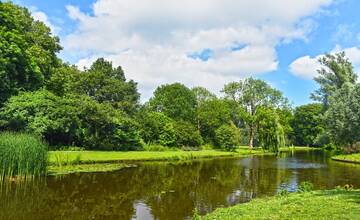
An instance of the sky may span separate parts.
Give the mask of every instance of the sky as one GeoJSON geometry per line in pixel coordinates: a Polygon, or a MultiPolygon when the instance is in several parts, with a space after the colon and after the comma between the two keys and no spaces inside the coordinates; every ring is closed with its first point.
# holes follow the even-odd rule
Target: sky
{"type": "Polygon", "coordinates": [[[295,107],[311,102],[310,95],[318,86],[313,79],[317,74],[317,70],[320,66],[317,60],[326,53],[345,51],[348,58],[353,64],[356,71],[360,73],[360,2],[356,0],[251,0],[132,0],[58,0],[54,1],[32,0],[14,0],[15,3],[28,7],[35,19],[45,22],[60,39],[63,49],[59,56],[64,60],[81,68],[88,67],[97,57],[103,57],[123,67],[127,78],[137,81],[144,102],[151,96],[154,90],[160,84],[180,82],[190,87],[202,86],[219,95],[225,83],[240,80],[250,76],[264,80],[274,87],[282,91],[295,107]]]}

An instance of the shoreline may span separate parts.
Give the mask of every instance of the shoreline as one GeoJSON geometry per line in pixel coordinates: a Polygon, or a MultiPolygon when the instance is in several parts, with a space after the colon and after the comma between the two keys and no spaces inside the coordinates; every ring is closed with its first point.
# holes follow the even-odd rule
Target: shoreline
{"type": "MultiPolygon", "coordinates": [[[[49,157],[48,176],[71,174],[74,173],[110,172],[136,166],[140,163],[153,162],[169,162],[192,161],[204,159],[229,158],[240,158],[252,156],[273,155],[276,153],[266,152],[261,149],[251,149],[243,147],[234,152],[222,151],[218,150],[182,151],[142,151],[120,152],[116,152],[112,151],[108,152],[102,151],[49,151],[49,157]]],[[[315,150],[314,148],[302,147],[288,147],[280,149],[280,152],[299,151],[315,150]]]]}

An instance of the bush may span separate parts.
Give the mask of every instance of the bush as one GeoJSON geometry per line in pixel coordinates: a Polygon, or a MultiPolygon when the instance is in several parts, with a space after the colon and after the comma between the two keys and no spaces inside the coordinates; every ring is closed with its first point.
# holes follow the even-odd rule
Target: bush
{"type": "Polygon", "coordinates": [[[174,126],[176,137],[176,146],[179,147],[199,147],[202,143],[203,141],[199,131],[198,131],[194,125],[188,122],[183,121],[179,121],[174,124],[174,126]]]}
{"type": "Polygon", "coordinates": [[[5,133],[1,133],[0,136],[0,179],[7,177],[19,176],[24,177],[29,177],[45,175],[47,170],[47,146],[39,139],[33,135],[25,134],[5,133]]]}
{"type": "Polygon", "coordinates": [[[236,146],[239,146],[240,136],[240,130],[232,123],[230,124],[223,125],[220,127],[215,131],[216,135],[216,141],[219,146],[224,149],[229,151],[230,150],[234,150],[236,146]]]}
{"type": "Polygon", "coordinates": [[[0,113],[0,128],[13,131],[23,131],[37,134],[45,139],[50,145],[55,146],[63,145],[83,147],[88,150],[133,150],[141,147],[140,137],[137,124],[123,112],[114,108],[109,104],[101,104],[86,96],[74,95],[69,95],[62,97],[57,96],[50,92],[45,90],[34,92],[29,92],[23,93],[18,96],[13,96],[6,104],[0,113]]]}

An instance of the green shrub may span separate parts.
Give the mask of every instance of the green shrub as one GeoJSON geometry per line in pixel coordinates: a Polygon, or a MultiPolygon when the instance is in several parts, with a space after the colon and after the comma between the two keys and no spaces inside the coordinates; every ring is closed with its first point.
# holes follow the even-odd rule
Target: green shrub
{"type": "Polygon", "coordinates": [[[45,175],[47,170],[47,146],[38,138],[32,135],[28,134],[0,133],[0,179],[7,177],[21,176],[22,177],[29,177],[45,175]]]}
{"type": "Polygon", "coordinates": [[[202,143],[203,141],[199,131],[198,130],[194,125],[188,122],[184,121],[176,121],[174,125],[175,132],[176,136],[176,146],[179,147],[199,147],[202,143]]]}
{"type": "Polygon", "coordinates": [[[239,147],[240,135],[240,130],[232,123],[230,124],[223,125],[220,127],[215,131],[217,144],[222,148],[226,150],[234,150],[238,145],[239,147]]]}

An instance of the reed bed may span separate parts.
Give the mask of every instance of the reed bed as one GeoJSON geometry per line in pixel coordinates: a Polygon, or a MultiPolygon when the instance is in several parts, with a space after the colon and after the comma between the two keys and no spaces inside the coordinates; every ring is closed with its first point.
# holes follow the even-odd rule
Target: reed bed
{"type": "Polygon", "coordinates": [[[23,133],[13,133],[5,132],[0,134],[0,180],[3,180],[7,178],[33,178],[31,177],[46,175],[47,171],[48,155],[48,149],[47,145],[38,138],[32,135],[23,133]]]}

